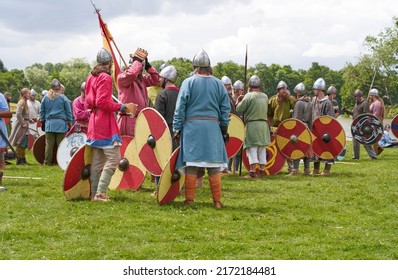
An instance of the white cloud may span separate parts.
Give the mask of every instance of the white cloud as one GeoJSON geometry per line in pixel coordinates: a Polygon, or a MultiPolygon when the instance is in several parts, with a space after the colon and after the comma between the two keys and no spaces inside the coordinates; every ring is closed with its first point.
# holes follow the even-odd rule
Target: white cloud
{"type": "MultiPolygon", "coordinates": [[[[290,65],[294,68],[307,69],[313,61],[324,62],[332,69],[340,69],[360,55],[363,41],[367,35],[375,36],[392,24],[391,18],[396,14],[392,0],[380,0],[376,2],[372,0],[353,0],[349,1],[331,0],[326,1],[304,0],[299,1],[287,0],[226,0],[222,1],[204,0],[194,2],[195,8],[188,8],[188,2],[176,0],[146,1],[145,12],[138,13],[131,1],[120,1],[119,6],[111,5],[106,1],[97,0],[97,6],[104,9],[100,11],[125,59],[139,46],[148,49],[151,60],[166,60],[176,57],[192,58],[199,49],[203,48],[208,52],[213,65],[219,62],[231,60],[243,65],[246,43],[249,50],[249,64],[253,66],[258,63],[290,65]]],[[[0,27],[0,37],[5,39],[0,42],[0,57],[8,69],[22,69],[34,63],[62,62],[79,57],[85,57],[89,62],[93,61],[98,50],[102,45],[97,17],[90,4],[82,6],[80,1],[73,0],[67,14],[63,15],[74,25],[57,25],[57,29],[47,27],[49,20],[40,22],[40,17],[34,17],[35,32],[26,29],[25,33],[0,27]],[[78,30],[71,28],[79,25],[83,26],[78,30]]],[[[11,28],[21,17],[17,14],[12,17],[7,17],[7,27],[11,28]]],[[[35,5],[31,5],[29,13],[36,14],[35,5]]],[[[20,10],[22,16],[28,12],[21,5],[20,10]]]]}
{"type": "Polygon", "coordinates": [[[311,44],[311,49],[304,51],[303,56],[308,57],[317,58],[315,57],[328,58],[351,57],[359,54],[360,50],[360,46],[357,42],[351,41],[345,41],[347,42],[332,44],[317,42],[311,44]]]}

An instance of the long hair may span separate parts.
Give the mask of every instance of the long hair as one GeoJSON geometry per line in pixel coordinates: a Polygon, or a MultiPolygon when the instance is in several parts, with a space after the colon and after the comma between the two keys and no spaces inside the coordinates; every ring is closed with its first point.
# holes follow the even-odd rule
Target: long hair
{"type": "Polygon", "coordinates": [[[208,67],[198,67],[194,69],[194,74],[205,75],[209,75],[207,76],[213,75],[212,67],[210,66],[208,67]]]}
{"type": "Polygon", "coordinates": [[[101,64],[97,64],[96,67],[95,65],[91,72],[91,75],[96,76],[100,75],[99,74],[104,72],[110,75],[111,75],[112,61],[109,62],[101,64]]]}

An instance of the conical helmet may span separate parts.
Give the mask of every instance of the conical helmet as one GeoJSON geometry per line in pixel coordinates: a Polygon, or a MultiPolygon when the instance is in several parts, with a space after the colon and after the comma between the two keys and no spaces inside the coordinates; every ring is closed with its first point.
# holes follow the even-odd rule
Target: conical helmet
{"type": "Polygon", "coordinates": [[[31,92],[31,96],[36,96],[37,93],[32,87],[31,92]]]}
{"type": "Polygon", "coordinates": [[[305,83],[300,82],[302,83],[297,84],[294,89],[294,92],[298,95],[305,95],[306,93],[306,88],[304,84],[305,83]]]}
{"type": "Polygon", "coordinates": [[[210,67],[210,60],[208,55],[202,48],[194,57],[192,62],[194,67],[210,67]]]}
{"type": "Polygon", "coordinates": [[[85,86],[86,82],[83,82],[80,87],[81,92],[82,91],[85,91],[85,86]]]}
{"type": "Polygon", "coordinates": [[[238,80],[233,84],[233,88],[237,90],[244,90],[244,85],[242,81],[238,80]]]}
{"type": "Polygon", "coordinates": [[[248,83],[249,87],[260,87],[260,79],[257,75],[253,75],[249,80],[248,83]]]}
{"type": "Polygon", "coordinates": [[[337,90],[334,86],[330,86],[327,91],[327,95],[334,94],[338,93],[337,92],[337,90]]]}
{"type": "Polygon", "coordinates": [[[108,63],[108,62],[112,61],[112,56],[110,52],[107,49],[103,48],[97,53],[97,63],[102,64],[108,63]]]}
{"type": "Polygon", "coordinates": [[[54,90],[60,90],[61,88],[61,84],[59,80],[55,79],[53,79],[51,85],[51,89],[54,90]]]}
{"type": "Polygon", "coordinates": [[[374,88],[370,90],[369,94],[372,96],[378,96],[378,90],[374,88]]]}
{"type": "Polygon", "coordinates": [[[170,63],[169,65],[166,61],[166,63],[163,63],[159,68],[159,72],[160,72],[166,67],[170,65],[170,63]]]}
{"type": "Polygon", "coordinates": [[[159,75],[164,78],[170,81],[175,82],[177,78],[177,71],[175,67],[171,65],[169,65],[162,69],[159,75]]]}
{"type": "Polygon", "coordinates": [[[326,84],[323,78],[318,78],[315,82],[313,86],[313,90],[314,89],[325,91],[326,87],[326,84]]]}
{"type": "Polygon", "coordinates": [[[222,81],[224,85],[231,85],[232,83],[231,79],[227,76],[223,76],[221,80],[222,81]]]}
{"type": "Polygon", "coordinates": [[[280,81],[277,86],[277,90],[281,89],[282,88],[286,88],[287,90],[288,86],[287,85],[284,81],[280,81]]]}

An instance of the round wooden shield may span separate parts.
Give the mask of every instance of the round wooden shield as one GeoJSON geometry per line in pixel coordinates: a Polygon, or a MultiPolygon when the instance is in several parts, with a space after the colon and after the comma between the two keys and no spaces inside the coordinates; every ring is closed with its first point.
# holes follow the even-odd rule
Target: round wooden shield
{"type": "Polygon", "coordinates": [[[30,150],[34,149],[33,148],[33,145],[35,141],[35,139],[33,135],[29,133],[28,136],[28,147],[26,147],[30,150]]]}
{"type": "Polygon", "coordinates": [[[239,151],[243,145],[243,143],[245,135],[244,123],[243,122],[238,116],[234,114],[230,114],[229,116],[230,120],[228,127],[229,141],[226,143],[225,147],[226,146],[227,157],[230,158],[234,157],[239,151]]]}
{"type": "Polygon", "coordinates": [[[391,131],[394,136],[398,138],[398,114],[392,119],[391,126],[391,131]]]}
{"type": "MultiPolygon", "coordinates": [[[[45,134],[42,135],[36,139],[33,145],[32,149],[34,157],[38,163],[42,164],[44,163],[45,155],[45,149],[46,143],[45,134]]],[[[58,146],[56,145],[54,145],[53,152],[52,164],[57,164],[57,152],[58,146]]]]}
{"type": "Polygon", "coordinates": [[[312,149],[315,155],[322,159],[326,160],[330,160],[336,158],[343,150],[345,146],[346,142],[346,137],[345,132],[341,124],[335,119],[329,116],[320,116],[313,121],[312,128],[312,149]]]}
{"type": "Polygon", "coordinates": [[[84,133],[71,133],[62,140],[58,147],[57,152],[57,161],[59,166],[62,170],[66,170],[66,168],[68,165],[73,155],[78,149],[80,147],[86,144],[87,135],[84,133]]]}
{"type": "Polygon", "coordinates": [[[136,144],[134,138],[130,136],[122,136],[122,145],[120,149],[121,157],[118,168],[115,171],[114,175],[113,175],[109,185],[109,189],[113,190],[117,189],[124,190],[134,190],[138,189],[145,179],[146,170],[139,158],[136,148],[136,144]]]}
{"type": "Polygon", "coordinates": [[[180,191],[185,179],[185,175],[180,173],[175,168],[180,148],[178,147],[172,154],[170,158],[166,164],[161,175],[158,185],[158,189],[157,200],[160,205],[162,205],[171,202],[179,195],[180,191]]]}
{"type": "MultiPolygon", "coordinates": [[[[286,161],[285,157],[280,152],[277,147],[275,142],[275,138],[272,134],[271,137],[271,145],[267,146],[266,147],[266,154],[267,162],[265,166],[265,171],[266,175],[273,175],[277,174],[282,170],[285,165],[286,161]]],[[[248,172],[250,171],[250,166],[248,158],[246,154],[246,150],[245,149],[242,153],[242,160],[243,164],[248,172]]],[[[259,165],[257,165],[256,170],[257,174],[259,171],[259,165]]]]}
{"type": "Polygon", "coordinates": [[[286,158],[294,160],[304,158],[308,151],[310,150],[312,142],[311,133],[305,123],[299,120],[295,119],[288,119],[279,124],[277,131],[275,139],[276,145],[279,150],[286,158]]]}
{"type": "Polygon", "coordinates": [[[65,197],[69,200],[77,199],[82,198],[90,198],[91,189],[90,180],[90,169],[92,161],[92,149],[86,145],[82,145],[74,154],[71,159],[70,163],[67,167],[65,172],[63,185],[63,189],[65,197]]]}
{"type": "Polygon", "coordinates": [[[155,109],[149,107],[144,109],[138,114],[135,126],[135,139],[139,158],[148,172],[155,176],[160,176],[163,168],[169,159],[172,152],[172,141],[169,129],[165,120],[155,109]]]}
{"type": "Polygon", "coordinates": [[[383,126],[380,120],[374,115],[369,113],[365,113],[358,116],[354,119],[351,126],[351,130],[353,138],[363,145],[372,145],[377,143],[381,138],[383,134],[383,126]]]}

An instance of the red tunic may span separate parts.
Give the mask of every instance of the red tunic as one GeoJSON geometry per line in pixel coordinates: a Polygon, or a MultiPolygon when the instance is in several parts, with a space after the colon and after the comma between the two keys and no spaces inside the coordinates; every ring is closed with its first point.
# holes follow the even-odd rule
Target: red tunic
{"type": "Polygon", "coordinates": [[[140,74],[142,70],[142,64],[138,61],[134,61],[127,69],[119,74],[117,78],[118,87],[119,91],[118,96],[119,100],[124,104],[129,103],[133,103],[137,104],[136,116],[132,117],[128,115],[121,115],[118,121],[118,126],[122,135],[134,136],[134,132],[136,117],[143,108],[148,107],[148,102],[147,87],[157,85],[159,82],[159,75],[156,70],[156,69],[152,67],[148,69],[149,75],[143,76],[140,74]]]}
{"type": "Polygon", "coordinates": [[[121,141],[120,133],[117,125],[115,112],[119,111],[121,105],[113,101],[112,96],[112,77],[106,73],[101,73],[97,76],[90,75],[87,79],[85,87],[86,95],[85,101],[87,109],[91,110],[87,136],[87,145],[95,147],[102,147],[112,145],[114,141],[121,141]]]}

